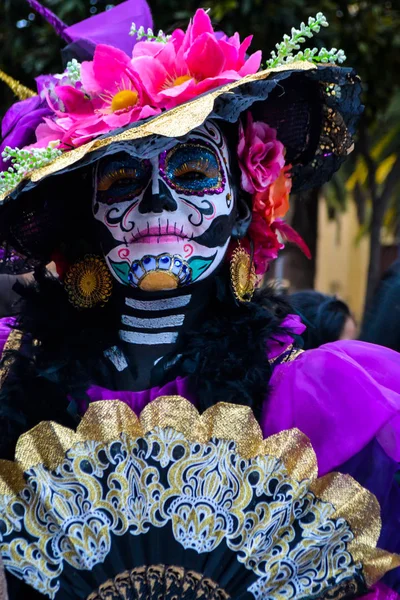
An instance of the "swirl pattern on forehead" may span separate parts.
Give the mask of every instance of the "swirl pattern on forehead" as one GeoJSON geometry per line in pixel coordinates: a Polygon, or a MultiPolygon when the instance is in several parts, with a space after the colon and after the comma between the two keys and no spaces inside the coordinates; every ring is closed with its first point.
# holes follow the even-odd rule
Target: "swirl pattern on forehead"
{"type": "Polygon", "coordinates": [[[204,139],[211,144],[215,144],[217,148],[221,150],[226,147],[226,142],[221,129],[214,124],[214,123],[210,121],[206,121],[201,128],[199,128],[192,133],[191,136],[204,139]]]}

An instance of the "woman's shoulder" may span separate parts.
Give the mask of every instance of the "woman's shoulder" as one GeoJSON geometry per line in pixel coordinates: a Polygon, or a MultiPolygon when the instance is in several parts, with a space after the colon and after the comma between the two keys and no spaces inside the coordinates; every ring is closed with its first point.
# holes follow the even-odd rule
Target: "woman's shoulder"
{"type": "Polygon", "coordinates": [[[270,383],[270,391],[268,399],[264,404],[261,421],[264,434],[268,435],[296,426],[309,437],[317,453],[321,473],[326,473],[348,460],[375,438],[393,459],[400,460],[400,354],[382,347],[358,341],[342,341],[329,344],[302,353],[293,361],[282,362],[275,367],[270,383]]]}

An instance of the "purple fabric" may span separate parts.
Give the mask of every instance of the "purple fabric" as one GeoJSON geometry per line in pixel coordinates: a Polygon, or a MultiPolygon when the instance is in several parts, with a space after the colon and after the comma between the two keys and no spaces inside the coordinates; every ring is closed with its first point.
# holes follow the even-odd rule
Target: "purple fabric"
{"type": "Polygon", "coordinates": [[[129,0],[118,5],[109,11],[102,12],[70,27],[65,30],[65,34],[69,36],[72,41],[87,40],[95,44],[106,44],[114,46],[122,50],[129,55],[131,55],[136,38],[128,35],[133,21],[137,27],[142,26],[146,30],[153,27],[153,23],[151,13],[146,0],[129,0]]]}
{"type": "Polygon", "coordinates": [[[378,584],[374,585],[368,593],[364,597],[363,595],[363,600],[400,600],[400,595],[382,583],[380,581],[378,584]]]}
{"type": "MultiPolygon", "coordinates": [[[[381,508],[382,528],[378,546],[392,552],[400,553],[400,487],[395,478],[396,474],[399,469],[399,464],[388,456],[378,441],[374,439],[357,454],[344,464],[339,466],[337,470],[350,475],[376,496],[381,508]],[[397,535],[392,534],[399,531],[397,535]]],[[[392,588],[400,591],[400,567],[386,574],[383,581],[392,588]]]]}
{"type": "Polygon", "coordinates": [[[1,130],[2,140],[0,147],[0,171],[7,170],[10,164],[2,159],[1,154],[6,146],[22,148],[36,141],[35,131],[37,127],[43,120],[43,118],[52,114],[50,110],[39,96],[36,96],[20,101],[11,106],[3,118],[1,130]]]}
{"type": "Polygon", "coordinates": [[[305,352],[296,361],[280,364],[275,368],[271,381],[269,398],[264,404],[261,420],[261,425],[264,435],[268,436],[285,429],[297,427],[309,437],[318,457],[320,476],[333,470],[359,452],[376,437],[388,455],[394,460],[400,461],[400,354],[382,347],[355,341],[343,341],[330,344],[305,352]]]}
{"type": "MultiPolygon", "coordinates": [[[[108,390],[99,386],[91,386],[87,393],[90,399],[90,402],[102,400],[110,400],[117,399],[126,403],[138,415],[146,405],[155,399],[160,396],[179,395],[184,397],[196,406],[197,402],[190,392],[187,377],[183,378],[179,377],[163,386],[151,388],[147,390],[137,392],[125,391],[119,391],[117,392],[108,390]]],[[[79,409],[81,413],[83,406],[81,403],[79,409]]]]}
{"type": "MultiPolygon", "coordinates": [[[[267,345],[267,355],[269,359],[273,359],[279,356],[289,345],[293,343],[293,337],[285,332],[269,341],[267,345]]],[[[305,331],[306,327],[301,321],[300,317],[297,315],[288,315],[283,321],[281,325],[282,329],[289,330],[295,335],[301,335],[305,331]]]]}
{"type": "Polygon", "coordinates": [[[0,319],[0,357],[2,353],[5,345],[5,344],[12,329],[15,323],[15,317],[5,317],[0,319]]]}

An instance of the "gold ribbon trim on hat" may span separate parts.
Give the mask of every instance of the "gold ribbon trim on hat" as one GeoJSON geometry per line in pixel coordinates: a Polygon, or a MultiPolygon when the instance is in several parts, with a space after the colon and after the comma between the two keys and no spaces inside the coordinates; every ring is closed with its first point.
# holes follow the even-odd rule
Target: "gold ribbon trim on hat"
{"type": "MultiPolygon", "coordinates": [[[[230,93],[236,88],[248,83],[266,79],[271,73],[290,71],[306,71],[318,69],[315,64],[304,61],[297,61],[272,69],[267,69],[251,75],[246,76],[237,81],[227,84],[190,101],[164,112],[145,123],[125,130],[118,134],[108,136],[102,139],[94,139],[77,148],[65,152],[48,164],[27,174],[22,181],[38,182],[47,176],[52,175],[76,163],[88,154],[117,142],[125,142],[144,138],[153,135],[157,135],[172,138],[179,138],[202,125],[213,110],[215,100],[223,94],[230,93]]],[[[10,190],[0,195],[1,202],[14,191],[10,190]]]]}
{"type": "Polygon", "coordinates": [[[0,80],[4,82],[18,98],[20,100],[24,100],[36,96],[36,92],[25,86],[18,81],[13,78],[0,69],[0,80]]]}
{"type": "MultiPolygon", "coordinates": [[[[265,487],[270,473],[284,485],[292,486],[294,497],[310,498],[316,518],[338,523],[341,528],[351,527],[345,538],[353,562],[348,564],[349,569],[361,564],[367,585],[372,585],[388,571],[400,565],[400,556],[376,548],[381,528],[380,507],[376,498],[348,475],[332,473],[318,479],[316,457],[308,438],[297,429],[288,430],[264,439],[259,425],[249,407],[235,404],[219,403],[208,409],[201,415],[190,402],[179,396],[163,396],[148,404],[139,417],[125,404],[117,400],[99,401],[90,405],[76,432],[52,422],[43,422],[19,438],[16,449],[15,462],[0,460],[0,505],[6,506],[7,502],[27,486],[23,473],[31,469],[38,469],[38,478],[43,469],[61,473],[66,460],[76,466],[83,456],[96,465],[97,452],[109,452],[110,445],[120,439],[125,448],[133,448],[138,438],[155,441],[161,461],[189,461],[187,466],[198,464],[204,477],[210,476],[213,482],[208,492],[216,494],[219,485],[229,486],[232,465],[225,473],[226,456],[238,455],[266,478],[265,487]],[[193,443],[209,445],[215,460],[221,460],[221,481],[218,486],[214,475],[208,473],[210,457],[203,464],[193,443]],[[171,454],[175,439],[187,451],[185,457],[173,459],[171,454]],[[235,446],[227,446],[226,442],[234,442],[235,446]]],[[[239,515],[249,500],[248,481],[245,477],[239,487],[241,499],[235,514],[239,515]]],[[[163,492],[169,496],[180,492],[171,482],[172,488],[163,492]]],[[[184,465],[177,470],[173,469],[174,477],[182,477],[184,465]]],[[[88,489],[99,489],[91,483],[88,489]]],[[[232,481],[238,482],[237,473],[232,481]]],[[[261,522],[255,528],[263,526],[261,522]]]]}

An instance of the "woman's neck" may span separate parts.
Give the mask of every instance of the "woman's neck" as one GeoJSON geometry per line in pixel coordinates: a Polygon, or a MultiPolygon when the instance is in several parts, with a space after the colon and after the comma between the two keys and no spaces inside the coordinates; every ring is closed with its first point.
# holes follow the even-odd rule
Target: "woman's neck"
{"type": "Polygon", "coordinates": [[[118,300],[119,322],[119,330],[118,334],[121,344],[106,350],[105,355],[115,371],[115,378],[125,380],[127,385],[135,390],[140,390],[160,384],[166,372],[179,358],[179,353],[183,335],[189,331],[203,319],[211,298],[212,281],[206,280],[183,289],[165,292],[149,293],[132,290],[121,286],[118,300]]]}

